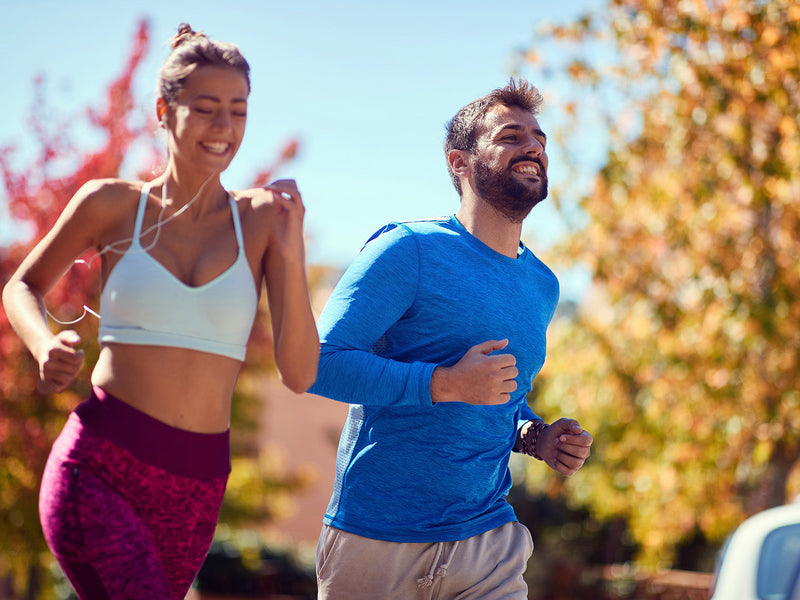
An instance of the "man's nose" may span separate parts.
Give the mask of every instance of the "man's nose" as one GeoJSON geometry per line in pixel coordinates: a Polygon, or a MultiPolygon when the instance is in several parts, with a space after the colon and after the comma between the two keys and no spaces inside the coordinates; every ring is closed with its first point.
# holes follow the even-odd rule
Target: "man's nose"
{"type": "Polygon", "coordinates": [[[535,136],[529,135],[526,141],[525,148],[525,152],[531,154],[535,156],[541,156],[544,151],[544,146],[535,136]]]}

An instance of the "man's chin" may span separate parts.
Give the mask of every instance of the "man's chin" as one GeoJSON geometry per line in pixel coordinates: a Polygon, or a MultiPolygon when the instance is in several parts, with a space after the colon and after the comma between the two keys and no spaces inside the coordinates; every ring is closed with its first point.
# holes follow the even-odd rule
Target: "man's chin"
{"type": "Polygon", "coordinates": [[[485,169],[485,172],[481,171],[476,179],[476,190],[481,198],[501,214],[514,223],[522,222],[528,215],[534,206],[546,198],[548,191],[548,183],[546,178],[518,178],[514,175],[498,176],[485,169]]]}

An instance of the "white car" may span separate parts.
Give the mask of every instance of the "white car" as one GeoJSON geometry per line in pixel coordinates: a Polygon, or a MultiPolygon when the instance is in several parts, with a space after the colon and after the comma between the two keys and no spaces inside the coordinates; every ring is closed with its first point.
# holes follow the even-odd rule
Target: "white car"
{"type": "Polygon", "coordinates": [[[752,516],[743,522],[730,536],[723,547],[715,571],[711,600],[797,600],[794,592],[800,572],[800,502],[796,500],[789,504],[765,510],[752,516]]]}

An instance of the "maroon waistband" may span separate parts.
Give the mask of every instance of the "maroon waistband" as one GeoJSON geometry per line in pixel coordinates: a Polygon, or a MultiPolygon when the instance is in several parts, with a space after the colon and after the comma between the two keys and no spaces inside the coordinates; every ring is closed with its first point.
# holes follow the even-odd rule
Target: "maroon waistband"
{"type": "Polygon", "coordinates": [[[230,440],[229,431],[218,433],[199,433],[173,427],[154,418],[106,392],[96,385],[87,399],[74,410],[83,425],[95,431],[117,445],[129,451],[140,460],[174,474],[204,480],[227,476],[230,471],[230,440]]]}

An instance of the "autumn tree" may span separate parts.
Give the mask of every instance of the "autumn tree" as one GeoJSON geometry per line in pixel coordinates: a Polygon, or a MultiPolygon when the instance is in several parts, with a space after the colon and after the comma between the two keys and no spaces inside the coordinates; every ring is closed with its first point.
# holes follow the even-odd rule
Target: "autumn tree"
{"type": "MultiPolygon", "coordinates": [[[[558,76],[569,76],[570,92],[544,109],[561,113],[563,126],[555,137],[568,165],[581,165],[587,135],[605,136],[608,152],[577,204],[555,190],[555,199],[572,231],[554,251],[560,266],[584,268],[592,277],[574,319],[561,319],[551,327],[551,348],[534,407],[546,414],[575,414],[596,438],[592,459],[567,485],[572,501],[591,507],[598,517],[625,516],[641,549],[642,565],[669,566],[681,541],[698,531],[718,544],[747,514],[783,503],[798,490],[800,447],[800,196],[800,68],[800,6],[790,0],[612,0],[602,9],[566,26],[541,28],[533,45],[521,53],[520,71],[546,90],[558,76]]],[[[539,470],[529,471],[531,486],[543,485],[539,470]]],[[[567,179],[580,182],[579,172],[567,179]]]]}
{"type": "MultiPolygon", "coordinates": [[[[89,108],[83,118],[64,118],[47,107],[46,81],[41,76],[34,81],[36,94],[29,122],[38,152],[29,163],[17,167],[14,147],[0,147],[0,169],[8,208],[19,233],[11,243],[0,247],[0,286],[4,285],[35,242],[50,228],[72,195],[89,179],[124,176],[126,172],[147,180],[164,162],[163,141],[157,139],[157,123],[136,109],[133,81],[149,46],[149,26],[144,20],[138,24],[129,57],[121,75],[109,85],[103,106],[89,108]],[[103,140],[100,147],[90,151],[70,137],[76,127],[88,125],[103,140]],[[143,163],[130,166],[124,161],[134,147],[143,163]]],[[[11,328],[5,313],[0,309],[0,597],[49,597],[50,588],[45,585],[51,561],[38,520],[38,486],[50,446],[66,420],[67,415],[88,393],[88,371],[98,354],[96,318],[89,315],[68,326],[81,333],[87,366],[70,390],[60,394],[43,394],[36,391],[38,367],[11,328]]],[[[280,472],[262,456],[249,435],[247,425],[258,422],[252,412],[257,403],[257,381],[274,367],[266,304],[262,301],[248,348],[248,356],[235,394],[232,438],[233,470],[222,514],[229,524],[260,522],[271,515],[278,499],[284,505],[286,494],[304,484],[304,476],[280,472]]],[[[99,293],[99,262],[88,255],[85,262],[75,265],[45,300],[51,313],[60,321],[72,321],[84,314],[84,306],[97,308],[99,293]]],[[[292,159],[299,148],[296,140],[289,141],[272,164],[264,167],[254,178],[259,186],[271,180],[274,169],[292,159]]],[[[53,328],[63,327],[54,321],[53,328]]]]}

